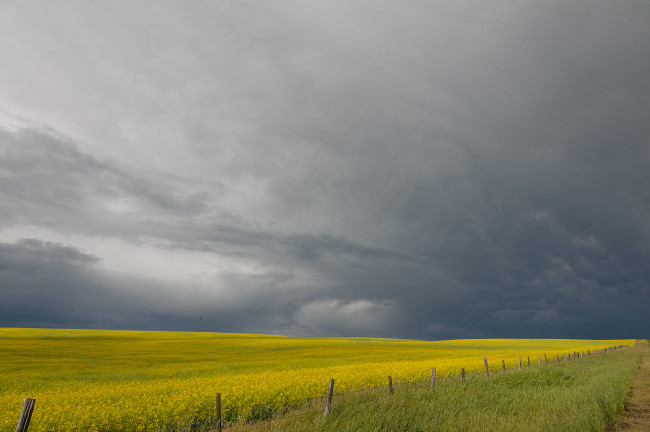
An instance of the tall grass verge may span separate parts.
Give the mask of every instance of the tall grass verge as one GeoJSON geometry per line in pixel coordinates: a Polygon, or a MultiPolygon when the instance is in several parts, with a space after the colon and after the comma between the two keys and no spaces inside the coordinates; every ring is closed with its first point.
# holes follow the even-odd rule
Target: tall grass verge
{"type": "Polygon", "coordinates": [[[622,411],[627,393],[640,362],[641,350],[629,348],[609,353],[572,360],[548,366],[538,366],[491,375],[489,379],[479,375],[469,375],[464,383],[457,376],[439,380],[433,393],[425,384],[396,386],[394,394],[390,396],[387,389],[378,390],[335,397],[331,416],[324,418],[322,412],[296,412],[297,416],[259,423],[233,425],[228,432],[288,431],[524,431],[600,431],[622,411]]]}

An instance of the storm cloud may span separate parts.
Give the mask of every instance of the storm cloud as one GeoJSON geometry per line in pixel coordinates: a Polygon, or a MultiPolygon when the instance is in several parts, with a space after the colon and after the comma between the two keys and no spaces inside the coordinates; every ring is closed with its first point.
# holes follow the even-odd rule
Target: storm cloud
{"type": "Polygon", "coordinates": [[[593,338],[644,337],[650,301],[650,86],[650,5],[644,1],[586,1],[415,2],[405,6],[386,2],[329,2],[319,5],[288,1],[220,3],[126,2],[3,3],[0,15],[0,91],[0,326],[162,329],[270,333],[293,335],[401,337],[428,339],[479,337],[542,337],[593,338]]]}

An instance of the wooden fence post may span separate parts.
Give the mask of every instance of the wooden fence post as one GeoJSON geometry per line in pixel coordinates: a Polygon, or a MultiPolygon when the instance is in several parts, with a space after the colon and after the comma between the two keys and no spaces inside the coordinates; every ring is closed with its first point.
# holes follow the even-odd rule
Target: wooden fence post
{"type": "Polygon", "coordinates": [[[522,368],[522,359],[520,356],[519,360],[519,364],[518,369],[521,370],[522,368]]]}
{"type": "Polygon", "coordinates": [[[221,406],[221,394],[217,392],[216,397],[216,409],[215,413],[216,417],[217,432],[221,432],[222,430],[221,406]]]}
{"type": "Polygon", "coordinates": [[[19,420],[16,427],[15,432],[27,432],[31,418],[34,408],[35,403],[35,399],[29,398],[25,398],[23,406],[20,415],[19,420]]]}
{"type": "Polygon", "coordinates": [[[528,361],[528,366],[529,368],[531,364],[530,363],[530,357],[529,356],[527,357],[528,361]]]}
{"type": "Polygon", "coordinates": [[[465,380],[465,369],[463,368],[461,368],[461,381],[464,382],[465,380]]]}
{"type": "Polygon", "coordinates": [[[431,390],[434,390],[435,386],[436,376],[436,367],[434,367],[432,368],[431,385],[431,390]]]}
{"type": "Polygon", "coordinates": [[[506,369],[505,364],[505,360],[502,359],[502,364],[503,370],[505,373],[506,369]]]}
{"type": "Polygon", "coordinates": [[[489,374],[488,363],[487,358],[484,358],[484,362],[486,378],[489,378],[489,374]]]}
{"type": "Polygon", "coordinates": [[[539,355],[538,358],[538,365],[541,365],[541,355],[539,355]]]}
{"type": "MultiPolygon", "coordinates": [[[[568,354],[564,353],[564,361],[567,361],[567,355],[568,354]]],[[[558,356],[558,363],[559,361],[559,354],[558,356]]]]}
{"type": "Polygon", "coordinates": [[[559,363],[560,362],[559,355],[560,354],[556,354],[557,358],[557,362],[559,363]]]}
{"type": "Polygon", "coordinates": [[[393,393],[392,378],[391,376],[390,376],[388,376],[388,380],[389,392],[392,396],[393,393]]]}
{"type": "Polygon", "coordinates": [[[324,414],[325,417],[328,417],[331,411],[331,405],[333,392],[334,384],[334,379],[330,379],[329,383],[327,399],[326,400],[326,406],[324,414]]]}
{"type": "Polygon", "coordinates": [[[548,365],[548,360],[546,354],[544,354],[545,364],[546,365],[548,365]]]}

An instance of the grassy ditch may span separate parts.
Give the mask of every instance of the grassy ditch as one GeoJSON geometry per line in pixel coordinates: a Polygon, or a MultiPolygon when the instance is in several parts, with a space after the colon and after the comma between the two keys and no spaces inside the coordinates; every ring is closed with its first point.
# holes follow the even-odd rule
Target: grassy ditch
{"type": "Polygon", "coordinates": [[[320,408],[293,412],[291,417],[249,424],[237,424],[228,428],[227,432],[292,431],[521,431],[602,431],[623,409],[627,393],[641,358],[641,349],[626,348],[612,352],[541,366],[526,367],[521,371],[510,371],[491,375],[489,379],[479,375],[469,375],[463,383],[458,376],[439,379],[433,392],[425,384],[396,386],[393,396],[385,389],[335,396],[331,415],[325,419],[320,408]]]}
{"type": "Polygon", "coordinates": [[[633,384],[630,390],[630,395],[625,403],[625,411],[605,430],[608,432],[620,431],[631,432],[645,432],[650,431],[650,348],[649,344],[644,342],[638,345],[643,351],[643,357],[641,361],[641,365],[635,376],[633,384]]]}

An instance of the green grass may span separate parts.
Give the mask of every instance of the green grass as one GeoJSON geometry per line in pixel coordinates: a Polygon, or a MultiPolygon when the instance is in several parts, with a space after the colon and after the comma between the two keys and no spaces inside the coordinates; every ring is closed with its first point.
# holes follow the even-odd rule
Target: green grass
{"type": "Polygon", "coordinates": [[[641,349],[626,348],[609,353],[597,355],[546,366],[536,366],[518,371],[494,374],[488,379],[480,375],[469,375],[464,383],[455,377],[439,380],[433,393],[425,383],[419,385],[397,386],[391,397],[386,389],[335,397],[332,413],[328,418],[324,418],[321,410],[304,411],[298,416],[261,423],[235,425],[229,430],[234,431],[414,431],[600,431],[622,411],[627,393],[640,362],[641,349]]]}

